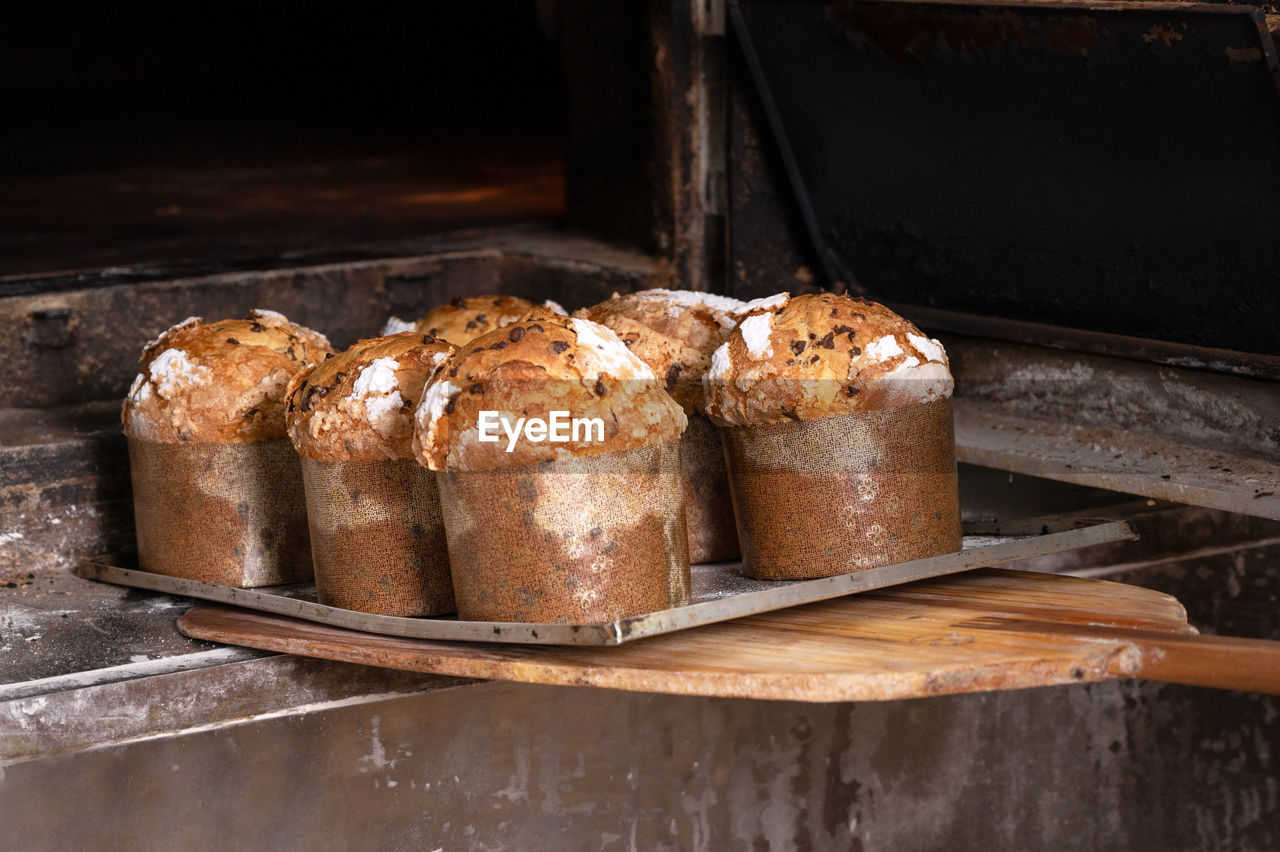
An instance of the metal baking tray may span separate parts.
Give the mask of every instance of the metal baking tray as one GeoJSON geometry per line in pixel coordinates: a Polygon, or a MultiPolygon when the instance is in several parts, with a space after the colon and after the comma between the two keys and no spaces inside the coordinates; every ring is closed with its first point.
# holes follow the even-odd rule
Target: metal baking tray
{"type": "Polygon", "coordinates": [[[1137,539],[1137,534],[1127,522],[1102,519],[1037,519],[1003,523],[991,521],[966,522],[962,551],[820,579],[792,581],[759,581],[743,576],[740,562],[699,564],[692,567],[692,604],[598,624],[467,622],[451,617],[400,617],[368,614],[315,603],[314,585],[309,583],[251,589],[234,588],[110,565],[101,560],[85,560],[77,569],[80,576],[121,585],[198,598],[370,633],[422,639],[555,645],[617,645],[641,638],[911,582],[1106,543],[1137,539]]]}

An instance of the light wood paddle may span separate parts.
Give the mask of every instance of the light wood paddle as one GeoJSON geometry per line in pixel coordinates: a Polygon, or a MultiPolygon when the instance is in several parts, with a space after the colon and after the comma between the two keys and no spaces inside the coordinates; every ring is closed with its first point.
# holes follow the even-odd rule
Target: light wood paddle
{"type": "Polygon", "coordinates": [[[985,569],[648,638],[615,647],[579,647],[444,642],[379,636],[281,617],[222,607],[195,607],[179,619],[180,631],[194,638],[321,658],[453,676],[563,685],[584,685],[644,692],[818,702],[884,700],[1130,678],[1280,694],[1280,642],[1199,635],[1187,624],[1184,608],[1169,595],[1129,585],[1055,575],[985,569]]]}

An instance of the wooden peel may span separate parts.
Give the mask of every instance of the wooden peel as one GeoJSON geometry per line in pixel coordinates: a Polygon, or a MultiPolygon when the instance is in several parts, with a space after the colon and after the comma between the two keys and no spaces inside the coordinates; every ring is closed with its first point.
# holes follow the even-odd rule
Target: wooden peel
{"type": "Polygon", "coordinates": [[[379,636],[269,615],[219,607],[198,607],[178,619],[181,632],[194,638],[329,659],[447,675],[561,685],[584,685],[644,692],[818,702],[884,700],[1139,677],[1176,683],[1280,693],[1280,642],[1199,636],[1187,623],[1184,608],[1169,595],[1129,585],[1053,575],[987,569],[648,638],[618,647],[532,646],[445,642],[379,636]]]}

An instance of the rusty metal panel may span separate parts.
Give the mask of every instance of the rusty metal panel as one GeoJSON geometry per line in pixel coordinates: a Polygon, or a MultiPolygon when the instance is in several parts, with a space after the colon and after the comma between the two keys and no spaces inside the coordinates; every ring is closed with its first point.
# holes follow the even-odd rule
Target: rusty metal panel
{"type": "Polygon", "coordinates": [[[5,844],[22,849],[131,848],[135,849],[328,848],[338,838],[350,849],[776,850],[941,849],[1167,850],[1272,849],[1280,845],[1280,809],[1274,794],[1280,701],[1272,697],[1133,683],[1112,683],[883,703],[814,705],[642,695],[586,688],[483,684],[344,706],[322,706],[0,765],[0,812],[5,818],[5,844]]]}
{"type": "Polygon", "coordinates": [[[1263,354],[1280,354],[1272,318],[1280,314],[1280,290],[1271,285],[1280,260],[1274,213],[1280,206],[1280,102],[1276,87],[1276,52],[1261,12],[1246,6],[1045,2],[982,6],[963,3],[745,1],[738,5],[778,120],[771,129],[741,57],[731,78],[736,90],[731,125],[731,258],[735,294],[747,297],[823,283],[821,270],[831,264],[812,247],[823,243],[871,296],[898,302],[1263,354]],[[797,198],[809,201],[819,230],[808,234],[797,198]],[[798,169],[795,187],[784,179],[787,147],[798,169]]]}
{"type": "Polygon", "coordinates": [[[722,287],[724,254],[723,77],[723,11],[718,0],[618,0],[602,15],[599,4],[585,0],[564,0],[557,4],[568,121],[566,129],[567,222],[606,240],[637,247],[663,259],[670,286],[698,290],[718,290],[722,287]]]}
{"type": "Polygon", "coordinates": [[[1269,518],[1280,518],[1280,387],[1275,382],[1031,345],[955,335],[943,335],[957,382],[956,412],[957,454],[962,461],[1087,485],[1269,518]]]}

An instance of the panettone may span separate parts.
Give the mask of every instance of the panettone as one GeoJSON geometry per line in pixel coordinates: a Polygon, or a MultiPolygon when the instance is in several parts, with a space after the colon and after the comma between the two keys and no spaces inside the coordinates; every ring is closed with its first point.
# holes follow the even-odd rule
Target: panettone
{"type": "Polygon", "coordinates": [[[748,304],[737,327],[712,355],[710,368],[705,375],[706,412],[717,424],[734,426],[772,424],[922,403],[950,397],[953,385],[944,348],[906,320],[881,304],[824,292],[789,298],[784,294],[748,304]]]}
{"type": "Polygon", "coordinates": [[[704,403],[703,376],[711,364],[712,353],[722,344],[734,327],[745,303],[729,297],[697,292],[656,289],[620,295],[574,314],[604,324],[613,330],[632,352],[648,364],[662,380],[665,389],[682,405],[690,420],[681,442],[690,555],[692,562],[724,561],[738,557],[739,549],[720,435],[701,413],[704,403]]]}
{"type": "Polygon", "coordinates": [[[628,349],[611,330],[588,320],[559,316],[523,320],[487,334],[462,347],[430,383],[416,412],[415,450],[422,463],[433,470],[486,470],[623,451],[677,440],[688,422],[682,408],[665,392],[654,371],[628,349]],[[480,412],[495,411],[497,420],[515,424],[520,418],[548,420],[554,411],[568,412],[576,419],[602,421],[602,434],[584,429],[568,441],[481,440],[480,412]]]}
{"type": "Polygon", "coordinates": [[[700,292],[653,289],[620,296],[616,294],[609,300],[575,312],[574,316],[590,319],[611,328],[631,351],[647,364],[662,378],[665,389],[690,413],[701,410],[703,400],[702,376],[710,366],[712,354],[734,327],[745,303],[729,297],[700,292]]]}
{"type": "Polygon", "coordinates": [[[855,298],[825,293],[788,298],[786,293],[747,304],[737,328],[715,352],[706,379],[706,411],[721,429],[745,572],[759,579],[802,579],[832,575],[957,551],[962,544],[951,403],[953,384],[943,347],[885,306],[855,298]]]}
{"type": "Polygon", "coordinates": [[[298,458],[285,435],[285,389],[296,374],[331,354],[327,340],[320,334],[294,324],[276,312],[257,310],[248,318],[205,323],[194,317],[174,326],[144,348],[141,369],[121,412],[128,441],[140,566],[145,570],[230,586],[252,587],[307,580],[312,574],[302,476],[298,458]]]}
{"type": "Polygon", "coordinates": [[[429,335],[410,332],[361,341],[340,354],[297,375],[289,387],[287,415],[288,433],[301,456],[318,600],[328,605],[386,615],[423,616],[455,611],[445,532],[437,486],[431,473],[416,463],[412,451],[413,411],[430,376],[452,356],[453,346],[429,335]]]}
{"type": "Polygon", "coordinates": [[[413,412],[429,378],[456,350],[442,339],[415,332],[408,332],[360,341],[345,351],[295,376],[288,389],[285,420],[290,437],[301,456],[322,461],[372,461],[386,459],[412,459],[413,412]]]}
{"type": "Polygon", "coordinates": [[[295,374],[333,353],[325,336],[288,321],[281,313],[256,309],[248,319],[230,319],[209,323],[193,316],[166,331],[145,347],[140,360],[141,370],[130,389],[121,417],[127,435],[142,440],[165,443],[212,443],[261,441],[285,436],[284,399],[286,388],[295,374]]]}
{"type": "MultiPolygon", "coordinates": [[[[476,338],[517,321],[525,314],[540,305],[526,299],[508,295],[483,295],[455,298],[433,309],[416,321],[409,322],[396,317],[391,318],[384,329],[384,334],[414,331],[440,338],[456,346],[463,346],[476,338]]],[[[553,301],[548,300],[541,306],[562,315],[566,312],[553,301]]]]}
{"type": "Polygon", "coordinates": [[[683,409],[664,391],[657,376],[608,329],[587,319],[537,314],[471,341],[435,374],[418,406],[414,446],[421,464],[437,471],[459,618],[494,621],[598,623],[688,603],[689,563],[678,439],[687,422],[683,409]],[[564,432],[555,439],[557,416],[564,432]]]}

